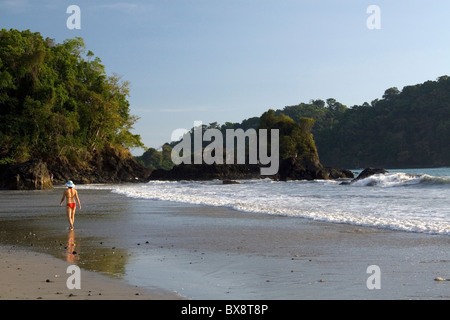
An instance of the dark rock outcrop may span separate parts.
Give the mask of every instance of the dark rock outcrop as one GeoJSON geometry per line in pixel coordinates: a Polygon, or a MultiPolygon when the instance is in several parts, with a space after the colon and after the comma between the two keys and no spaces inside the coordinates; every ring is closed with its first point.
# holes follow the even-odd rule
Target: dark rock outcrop
{"type": "Polygon", "coordinates": [[[226,185],[231,184],[240,184],[240,182],[233,180],[223,180],[222,184],[226,185]]]}
{"type": "Polygon", "coordinates": [[[181,180],[190,180],[197,181],[218,179],[219,180],[224,180],[224,183],[234,180],[268,178],[284,181],[291,180],[337,179],[342,178],[353,178],[353,172],[346,170],[340,170],[333,168],[325,168],[317,161],[312,160],[306,161],[294,157],[280,160],[278,173],[273,176],[262,176],[260,173],[261,165],[249,165],[213,164],[209,165],[205,164],[181,164],[174,167],[170,170],[164,170],[160,169],[153,171],[150,176],[150,180],[170,180],[174,181],[181,180]]]}
{"type": "Polygon", "coordinates": [[[278,179],[282,181],[293,180],[306,180],[323,179],[327,179],[327,176],[323,170],[322,165],[315,161],[303,161],[296,157],[290,157],[280,161],[280,165],[278,173],[278,179]]]}
{"type": "Polygon", "coordinates": [[[0,188],[4,189],[23,190],[38,190],[51,189],[53,184],[60,184],[64,183],[68,180],[72,180],[75,184],[100,183],[148,182],[151,170],[138,163],[127,150],[120,150],[106,146],[102,152],[94,154],[92,158],[89,162],[75,164],[70,162],[65,158],[52,159],[47,162],[38,159],[11,166],[4,166],[0,168],[0,188]]]}
{"type": "Polygon", "coordinates": [[[220,164],[180,164],[169,170],[158,169],[153,171],[150,176],[150,180],[173,180],[171,181],[186,180],[201,181],[218,179],[219,180],[226,180],[255,179],[260,178],[260,167],[256,165],[220,164]]]}
{"type": "Polygon", "coordinates": [[[352,171],[345,169],[338,169],[330,167],[325,167],[327,168],[324,168],[328,174],[328,177],[331,179],[350,179],[354,178],[354,175],[352,171]]]}
{"type": "Polygon", "coordinates": [[[341,184],[346,185],[350,184],[359,180],[361,180],[376,174],[384,174],[389,172],[384,169],[380,168],[366,168],[355,178],[350,181],[346,181],[341,183],[341,184]]]}
{"type": "Polygon", "coordinates": [[[350,182],[354,182],[359,180],[364,179],[370,176],[377,174],[384,174],[388,172],[384,169],[380,168],[366,168],[354,179],[350,182]]]}
{"type": "Polygon", "coordinates": [[[354,176],[352,172],[348,170],[341,170],[334,168],[327,167],[323,167],[318,161],[307,161],[291,157],[293,158],[289,158],[281,160],[280,165],[278,176],[278,179],[282,181],[293,180],[310,180],[321,179],[319,180],[353,178],[354,176]]]}
{"type": "Polygon", "coordinates": [[[139,163],[131,156],[128,151],[122,151],[106,146],[102,152],[94,155],[87,165],[83,166],[76,166],[63,159],[59,159],[49,164],[49,169],[54,175],[54,181],[57,183],[63,183],[71,179],[75,184],[102,183],[146,182],[147,182],[152,171],[139,163]]]}
{"type": "Polygon", "coordinates": [[[46,164],[42,160],[32,160],[6,168],[0,174],[0,186],[2,189],[19,190],[47,190],[53,188],[52,180],[46,164]]]}

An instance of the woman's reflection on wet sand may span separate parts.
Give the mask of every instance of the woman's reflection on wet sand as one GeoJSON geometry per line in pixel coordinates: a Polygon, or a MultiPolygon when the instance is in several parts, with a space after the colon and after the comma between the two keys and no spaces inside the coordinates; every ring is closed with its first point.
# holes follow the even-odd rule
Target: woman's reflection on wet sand
{"type": "Polygon", "coordinates": [[[68,235],[67,241],[66,252],[66,261],[71,263],[75,263],[77,262],[79,258],[78,253],[76,249],[75,236],[75,232],[74,230],[70,230],[67,235],[68,235]]]}

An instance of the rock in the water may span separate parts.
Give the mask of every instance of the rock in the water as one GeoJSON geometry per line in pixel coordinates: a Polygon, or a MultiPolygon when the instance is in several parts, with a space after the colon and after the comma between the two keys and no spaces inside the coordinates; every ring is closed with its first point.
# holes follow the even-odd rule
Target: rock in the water
{"type": "Polygon", "coordinates": [[[325,167],[324,170],[328,173],[328,177],[331,179],[347,179],[354,178],[354,175],[352,171],[345,169],[338,169],[329,167],[325,167]]]}
{"type": "Polygon", "coordinates": [[[366,168],[356,177],[358,178],[353,179],[352,182],[358,181],[359,180],[364,179],[370,176],[377,174],[383,174],[388,173],[385,169],[379,168],[366,168]]]}
{"type": "Polygon", "coordinates": [[[223,180],[223,184],[240,184],[240,182],[232,180],[223,180]]]}
{"type": "Polygon", "coordinates": [[[295,157],[290,157],[280,161],[280,165],[278,174],[280,181],[295,180],[305,180],[324,179],[328,179],[328,174],[323,171],[323,166],[318,161],[313,161],[305,160],[295,157]]]}

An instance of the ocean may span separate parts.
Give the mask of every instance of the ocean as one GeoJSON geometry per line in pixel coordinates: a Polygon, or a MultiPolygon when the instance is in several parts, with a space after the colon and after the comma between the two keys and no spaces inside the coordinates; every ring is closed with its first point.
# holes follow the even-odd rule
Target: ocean
{"type": "MultiPolygon", "coordinates": [[[[265,215],[280,215],[333,223],[340,223],[394,230],[432,234],[450,235],[450,168],[426,168],[422,169],[387,170],[388,174],[378,174],[344,186],[341,180],[292,181],[284,182],[269,179],[247,180],[238,180],[239,184],[223,184],[221,180],[207,181],[153,181],[143,184],[119,185],[79,185],[78,189],[109,189],[113,192],[132,198],[167,201],[188,204],[224,207],[233,209],[243,215],[250,212],[265,215]]],[[[361,171],[353,170],[355,176],[361,171]]]]}

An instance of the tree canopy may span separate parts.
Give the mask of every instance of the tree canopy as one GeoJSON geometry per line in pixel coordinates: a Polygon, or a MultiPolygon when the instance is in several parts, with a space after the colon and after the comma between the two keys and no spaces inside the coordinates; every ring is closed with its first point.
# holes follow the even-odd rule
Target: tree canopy
{"type": "Polygon", "coordinates": [[[280,158],[283,159],[291,157],[297,157],[301,159],[318,159],[317,151],[311,130],[314,124],[314,120],[312,118],[300,117],[297,122],[290,117],[284,114],[276,115],[274,110],[270,109],[261,116],[260,121],[259,128],[264,129],[279,129],[279,146],[280,158]]]}
{"type": "Polygon", "coordinates": [[[377,99],[370,103],[348,107],[331,98],[326,100],[312,100],[308,103],[302,103],[275,111],[275,114],[283,114],[295,119],[310,117],[316,121],[312,129],[322,165],[345,168],[357,168],[375,166],[386,167],[421,167],[450,166],[450,77],[442,76],[435,81],[427,81],[421,84],[406,86],[401,90],[395,87],[386,89],[381,99],[377,99]]]}
{"type": "Polygon", "coordinates": [[[346,168],[358,168],[375,166],[388,168],[450,166],[450,77],[444,75],[433,81],[427,81],[421,84],[406,86],[401,90],[395,87],[389,88],[385,91],[381,99],[376,99],[370,103],[348,107],[333,98],[312,100],[308,103],[303,103],[265,112],[261,117],[254,117],[238,123],[227,122],[220,127],[223,133],[225,129],[274,128],[280,129],[280,156],[284,158],[295,155],[304,157],[313,155],[316,149],[324,166],[346,168]]]}
{"type": "Polygon", "coordinates": [[[174,165],[171,159],[171,155],[172,147],[168,144],[164,144],[159,152],[156,148],[149,148],[140,156],[135,157],[136,160],[145,166],[151,169],[159,169],[170,170],[174,165]]]}
{"type": "Polygon", "coordinates": [[[128,98],[129,93],[128,82],[123,80],[117,75],[107,75],[100,59],[91,52],[87,51],[82,38],[68,39],[59,45],[49,38],[43,38],[40,34],[29,31],[8,30],[2,29],[0,33],[0,164],[18,163],[34,158],[40,158],[49,161],[56,158],[65,158],[73,163],[88,161],[93,152],[102,150],[105,144],[118,148],[144,147],[139,135],[134,134],[130,131],[137,118],[130,114],[128,98]]]}

